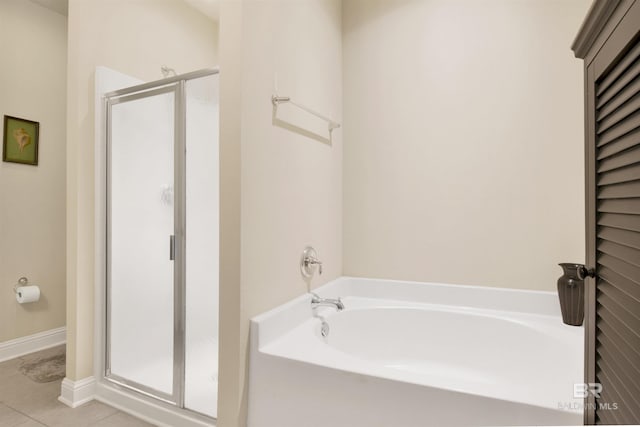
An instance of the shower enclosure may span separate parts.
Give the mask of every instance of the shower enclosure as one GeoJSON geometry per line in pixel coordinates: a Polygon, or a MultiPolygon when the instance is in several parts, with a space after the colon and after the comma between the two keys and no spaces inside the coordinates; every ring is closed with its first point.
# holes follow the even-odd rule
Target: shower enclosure
{"type": "Polygon", "coordinates": [[[206,421],[217,416],[219,223],[218,146],[218,75],[216,70],[203,70],[106,93],[103,99],[106,124],[106,244],[103,366],[102,381],[109,386],[155,404],[185,412],[206,421]]]}

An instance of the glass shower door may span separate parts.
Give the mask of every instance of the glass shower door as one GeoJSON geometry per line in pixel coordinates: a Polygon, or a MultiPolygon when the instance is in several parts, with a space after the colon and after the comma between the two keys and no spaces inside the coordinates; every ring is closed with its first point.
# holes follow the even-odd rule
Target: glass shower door
{"type": "Polygon", "coordinates": [[[148,91],[109,99],[107,106],[108,163],[107,292],[107,355],[105,376],[110,380],[173,403],[178,403],[181,379],[180,369],[176,365],[182,363],[175,332],[176,301],[181,299],[176,286],[176,277],[181,267],[176,264],[176,250],[180,249],[180,236],[176,236],[176,212],[175,176],[176,106],[180,86],[176,84],[148,91]]]}

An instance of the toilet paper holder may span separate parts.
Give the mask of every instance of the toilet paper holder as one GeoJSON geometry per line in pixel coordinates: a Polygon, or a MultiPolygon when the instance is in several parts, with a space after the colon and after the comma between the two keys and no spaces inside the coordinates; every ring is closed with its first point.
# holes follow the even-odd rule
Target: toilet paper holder
{"type": "Polygon", "coordinates": [[[18,292],[17,288],[22,286],[26,286],[28,284],[28,280],[26,277],[22,277],[18,279],[18,282],[14,285],[13,290],[15,294],[18,294],[18,292]]]}

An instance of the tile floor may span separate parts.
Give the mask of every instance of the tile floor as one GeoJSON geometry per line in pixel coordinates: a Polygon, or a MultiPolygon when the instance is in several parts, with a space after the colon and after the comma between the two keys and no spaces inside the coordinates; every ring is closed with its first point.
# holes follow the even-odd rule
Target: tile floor
{"type": "Polygon", "coordinates": [[[106,427],[142,427],[151,425],[111,407],[96,401],[92,401],[75,409],[71,409],[57,400],[60,390],[62,380],[45,383],[38,383],[31,380],[18,371],[20,358],[0,363],[0,427],[83,427],[87,426],[106,427]]]}

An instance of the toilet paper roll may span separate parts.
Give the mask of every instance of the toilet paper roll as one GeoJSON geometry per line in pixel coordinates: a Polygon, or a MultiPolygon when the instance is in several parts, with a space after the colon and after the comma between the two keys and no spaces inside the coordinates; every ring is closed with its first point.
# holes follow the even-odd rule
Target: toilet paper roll
{"type": "Polygon", "coordinates": [[[38,286],[34,285],[28,286],[20,286],[16,288],[16,298],[17,302],[21,304],[35,302],[39,301],[40,295],[40,290],[38,286]]]}

